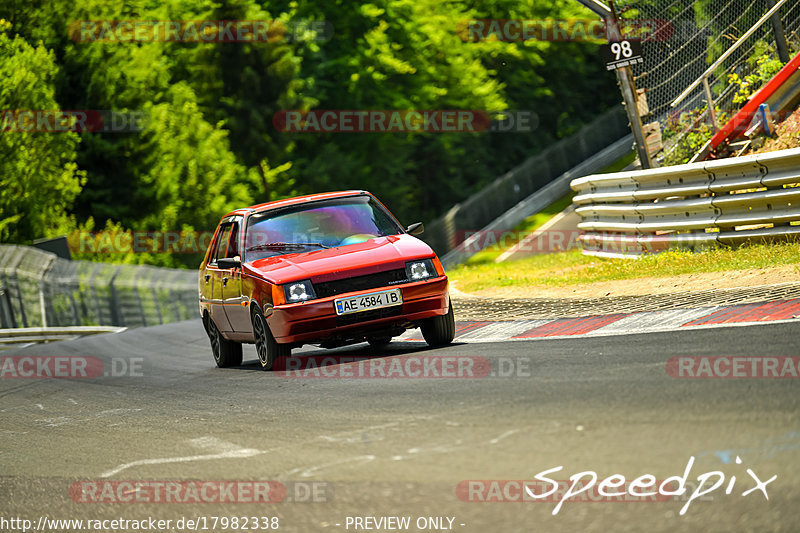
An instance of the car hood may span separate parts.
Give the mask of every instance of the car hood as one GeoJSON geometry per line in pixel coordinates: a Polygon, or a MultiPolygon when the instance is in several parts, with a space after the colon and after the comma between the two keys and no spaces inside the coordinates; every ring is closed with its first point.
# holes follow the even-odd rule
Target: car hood
{"type": "Polygon", "coordinates": [[[244,269],[254,275],[276,284],[281,284],[304,279],[310,279],[314,282],[324,282],[405,267],[406,260],[434,257],[434,252],[426,243],[408,234],[390,236],[370,239],[362,243],[298,253],[279,255],[245,263],[244,269]]]}

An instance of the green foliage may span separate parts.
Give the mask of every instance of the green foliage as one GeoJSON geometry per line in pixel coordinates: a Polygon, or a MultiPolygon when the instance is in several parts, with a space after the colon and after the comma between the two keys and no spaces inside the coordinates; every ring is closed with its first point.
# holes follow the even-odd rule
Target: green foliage
{"type": "MultiPolygon", "coordinates": [[[[687,112],[682,112],[677,116],[669,117],[662,133],[662,138],[665,145],[670,145],[672,140],[677,138],[677,143],[666,155],[663,162],[663,166],[676,165],[686,163],[709,141],[714,134],[714,130],[704,108],[700,108],[687,112]]],[[[718,124],[724,124],[728,119],[726,114],[717,107],[716,113],[718,124]]]]}
{"type": "Polygon", "coordinates": [[[753,72],[743,78],[736,73],[733,73],[728,76],[728,83],[738,86],[733,101],[735,103],[744,103],[765,83],[777,74],[784,65],[784,63],[774,56],[774,50],[764,44],[761,40],[756,51],[748,60],[748,64],[753,68],[753,72]]]}
{"type": "Polygon", "coordinates": [[[33,47],[20,37],[8,35],[9,23],[0,19],[0,109],[2,113],[0,140],[0,241],[24,241],[39,237],[54,236],[70,224],[69,209],[80,190],[84,174],[74,162],[79,139],[76,133],[41,134],[34,131],[21,131],[17,110],[34,111],[58,111],[59,107],[55,99],[53,81],[58,72],[53,53],[41,46],[33,47]]]}

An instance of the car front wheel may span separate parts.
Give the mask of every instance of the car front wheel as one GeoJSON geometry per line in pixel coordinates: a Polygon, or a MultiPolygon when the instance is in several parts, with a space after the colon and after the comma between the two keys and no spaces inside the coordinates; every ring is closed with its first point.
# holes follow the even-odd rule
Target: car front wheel
{"type": "Polygon", "coordinates": [[[452,302],[450,302],[449,309],[445,315],[436,316],[425,320],[420,327],[424,339],[429,345],[434,347],[447,345],[453,341],[455,334],[455,327],[454,314],[452,302]]]}
{"type": "Polygon", "coordinates": [[[257,352],[259,361],[263,370],[272,370],[275,363],[279,358],[287,357],[291,354],[291,349],[290,345],[277,343],[269,328],[261,309],[254,304],[253,311],[251,316],[256,350],[257,352]]]}
{"type": "Polygon", "coordinates": [[[236,342],[225,339],[221,334],[211,318],[206,315],[205,320],[206,331],[209,337],[214,358],[218,367],[223,368],[240,365],[242,361],[242,347],[241,343],[236,342]]]}

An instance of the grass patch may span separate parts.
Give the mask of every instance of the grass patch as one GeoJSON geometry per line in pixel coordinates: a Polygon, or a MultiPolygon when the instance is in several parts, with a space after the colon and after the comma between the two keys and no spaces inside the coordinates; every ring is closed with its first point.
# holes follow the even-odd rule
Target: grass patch
{"type": "Polygon", "coordinates": [[[475,265],[491,263],[502,253],[517,243],[521,237],[526,236],[536,230],[543,225],[553,217],[565,209],[570,205],[575,194],[573,191],[551,204],[539,212],[526,218],[525,220],[516,226],[505,235],[496,235],[500,243],[494,244],[475,254],[468,259],[466,264],[471,265],[475,265]]]}
{"type": "Polygon", "coordinates": [[[743,246],[737,249],[723,248],[713,249],[700,253],[674,251],[645,256],[639,259],[608,259],[585,256],[578,250],[534,256],[516,261],[500,263],[467,264],[452,269],[447,273],[461,291],[472,292],[488,288],[517,286],[567,286],[600,281],[626,280],[647,277],[669,277],[684,274],[745,270],[795,264],[800,273],[800,244],[794,243],[771,244],[743,246]]]}
{"type": "Polygon", "coordinates": [[[596,172],[600,174],[605,173],[612,173],[622,171],[626,167],[635,161],[636,157],[636,151],[632,151],[627,154],[598,172],[596,172]]]}

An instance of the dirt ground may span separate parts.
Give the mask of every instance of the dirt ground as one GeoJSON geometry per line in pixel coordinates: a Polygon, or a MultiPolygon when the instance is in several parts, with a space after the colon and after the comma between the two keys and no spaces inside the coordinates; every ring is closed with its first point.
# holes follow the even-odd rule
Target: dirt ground
{"type": "MultiPolygon", "coordinates": [[[[470,293],[475,296],[510,298],[596,298],[608,296],[626,296],[660,294],[703,290],[762,286],[788,282],[800,282],[800,267],[792,264],[776,267],[735,271],[688,274],[665,278],[649,277],[627,280],[621,280],[587,283],[562,287],[535,285],[492,288],[470,293]]],[[[454,287],[462,297],[469,295],[458,291],[457,282],[454,287]]]]}
{"type": "Polygon", "coordinates": [[[774,138],[767,139],[763,146],[757,150],[753,151],[749,151],[747,155],[754,153],[762,153],[780,150],[800,147],[800,109],[798,109],[776,126],[777,136],[774,138]]]}

